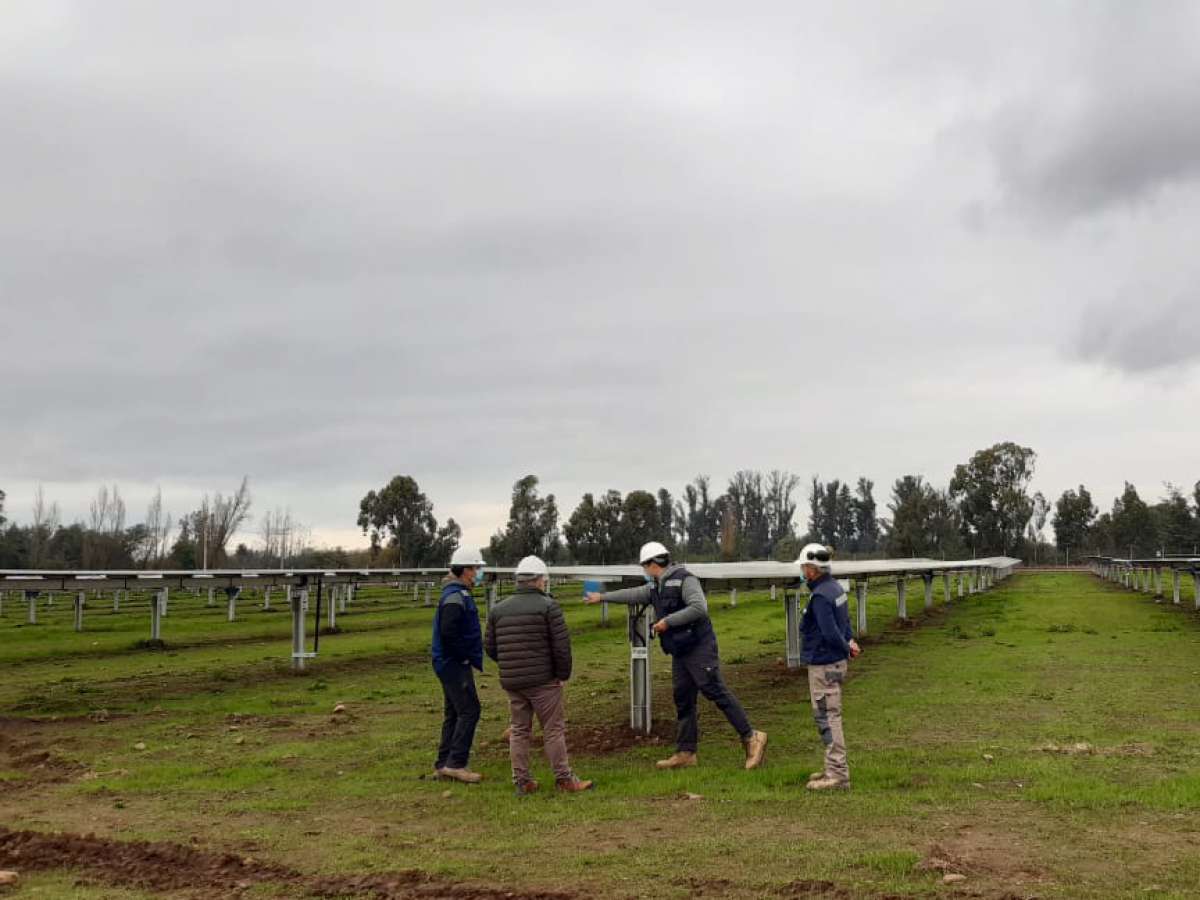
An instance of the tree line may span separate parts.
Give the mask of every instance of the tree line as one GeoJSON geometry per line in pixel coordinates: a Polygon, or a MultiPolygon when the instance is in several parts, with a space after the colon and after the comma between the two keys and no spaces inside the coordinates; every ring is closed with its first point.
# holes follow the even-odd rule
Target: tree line
{"type": "MultiPolygon", "coordinates": [[[[1032,449],[1008,441],[977,451],[940,486],[915,473],[893,482],[882,516],[876,506],[874,481],[812,478],[807,485],[807,518],[803,532],[797,524],[801,478],[785,470],[738,470],[720,490],[708,475],[698,475],[675,494],[667,488],[587,492],[563,521],[555,494],[542,492],[537,475],[522,476],[511,489],[507,522],[493,534],[483,554],[492,565],[510,565],[529,553],[555,563],[606,564],[629,563],[647,540],[662,540],[678,558],[692,561],[793,560],[806,542],[817,541],[833,548],[840,558],[1016,556],[1032,561],[1062,562],[1088,555],[1196,555],[1200,545],[1200,481],[1189,496],[1170,483],[1159,500],[1147,503],[1129,482],[1109,512],[1100,513],[1085,486],[1065,490],[1052,506],[1042,494],[1030,492],[1037,456],[1032,449]]],[[[0,568],[199,568],[203,567],[438,566],[445,564],[461,542],[462,530],[452,517],[440,525],[432,502],[410,475],[400,475],[361,498],[357,522],[370,545],[363,551],[311,547],[308,530],[280,508],[262,515],[259,545],[228,547],[234,534],[250,519],[251,498],[246,477],[234,492],[205,494],[199,507],[176,519],[164,509],[160,490],[150,502],[143,522],[128,526],[125,505],[117,486],[99,488],[85,520],[63,526],[56,503],[47,503],[39,486],[29,524],[8,523],[4,513],[5,492],[0,491],[0,568]]]]}
{"type": "Polygon", "coordinates": [[[240,542],[230,551],[232,537],[249,521],[252,501],[248,478],[231,492],[204,493],[199,507],[176,518],[164,506],[161,489],[151,498],[142,521],[130,525],[126,504],[118,486],[101,486],[91,501],[86,518],[64,525],[58,504],[48,500],[40,484],[35,491],[30,522],[22,525],[9,520],[5,513],[6,493],[0,489],[0,569],[191,569],[229,567],[244,568],[293,566],[304,567],[363,565],[367,554],[310,546],[308,529],[296,522],[288,511],[276,509],[263,515],[261,528],[262,546],[252,547],[240,542]]]}
{"type": "MultiPolygon", "coordinates": [[[[557,563],[606,564],[629,563],[646,540],[662,540],[678,557],[692,561],[726,561],[750,559],[794,560],[803,544],[814,540],[832,547],[843,558],[868,558],[881,556],[951,558],[975,555],[1022,555],[1041,538],[1049,508],[1042,494],[1029,495],[1037,455],[1030,449],[1008,441],[980,451],[955,469],[945,487],[934,486],[921,475],[905,475],[893,483],[885,517],[878,514],[873,481],[861,476],[854,482],[814,477],[808,485],[807,529],[801,533],[796,523],[800,478],[792,472],[739,470],[719,492],[708,475],[698,475],[675,496],[668,488],[588,492],[563,522],[554,493],[542,494],[537,475],[525,475],[512,486],[507,523],[493,534],[483,555],[490,564],[510,565],[529,553],[557,563]]],[[[438,565],[450,558],[462,535],[454,519],[439,527],[432,504],[411,476],[397,476],[383,490],[369,492],[360,505],[359,525],[371,536],[372,559],[400,566],[438,565]]]]}

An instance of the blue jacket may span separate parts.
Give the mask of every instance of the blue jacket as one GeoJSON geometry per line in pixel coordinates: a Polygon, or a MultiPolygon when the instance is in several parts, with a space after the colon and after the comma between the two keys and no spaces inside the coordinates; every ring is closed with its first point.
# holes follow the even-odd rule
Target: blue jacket
{"type": "Polygon", "coordinates": [[[812,592],[802,616],[800,626],[802,637],[801,659],[805,664],[824,665],[848,659],[850,654],[849,641],[854,637],[850,624],[847,596],[840,584],[827,573],[807,584],[812,592]]]}
{"type": "Polygon", "coordinates": [[[466,662],[482,672],[483,662],[483,644],[478,611],[470,590],[457,581],[450,581],[443,587],[433,622],[432,647],[432,660],[435,673],[442,674],[448,664],[466,662]]]}

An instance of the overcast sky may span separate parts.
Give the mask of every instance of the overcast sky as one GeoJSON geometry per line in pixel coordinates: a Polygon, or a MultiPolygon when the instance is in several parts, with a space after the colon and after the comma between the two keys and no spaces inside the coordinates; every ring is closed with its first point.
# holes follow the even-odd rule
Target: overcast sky
{"type": "Polygon", "coordinates": [[[584,491],[679,488],[699,472],[722,484],[736,468],[787,468],[805,477],[874,478],[881,510],[893,479],[916,472],[941,485],[974,450],[1011,439],[1039,452],[1036,486],[1052,497],[1082,481],[1105,509],[1128,478],[1148,497],[1200,479],[1200,6],[1191,2],[601,3],[40,2],[5,5],[0,36],[0,479],[10,518],[27,521],[36,482],[70,519],[83,516],[99,483],[119,483],[136,521],[157,484],[176,515],[249,474],[257,512],[286,505],[324,541],[358,544],[357,501],[396,474],[410,474],[476,545],[504,522],[511,482],[532,471],[568,514],[584,491]]]}

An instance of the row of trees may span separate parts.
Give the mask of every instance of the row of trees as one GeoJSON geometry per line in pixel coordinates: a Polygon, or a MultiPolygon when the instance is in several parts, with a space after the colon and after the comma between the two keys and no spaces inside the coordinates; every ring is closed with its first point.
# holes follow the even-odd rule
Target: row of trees
{"type": "MultiPolygon", "coordinates": [[[[802,545],[812,539],[833,547],[843,558],[876,556],[946,558],[1008,554],[1035,560],[1099,553],[1112,555],[1195,554],[1200,546],[1200,481],[1190,497],[1170,483],[1159,501],[1148,504],[1128,482],[1110,511],[1100,514],[1085,486],[1066,490],[1052,507],[1041,493],[1029,493],[1037,457],[1033,450],[1008,441],[980,451],[956,468],[945,487],[938,487],[919,475],[906,475],[893,482],[884,517],[877,515],[873,481],[861,476],[855,483],[815,478],[809,483],[807,531],[799,533],[796,526],[798,475],[785,471],[738,470],[719,494],[708,476],[696,476],[676,497],[667,489],[586,493],[562,525],[555,495],[540,493],[538,477],[529,474],[512,485],[507,523],[493,535],[483,554],[489,563],[504,565],[534,553],[551,562],[620,563],[634,559],[642,542],[661,539],[679,556],[688,560],[795,559],[802,545]],[[1054,544],[1046,540],[1047,522],[1053,526],[1054,544]]],[[[4,515],[4,493],[0,490],[0,568],[126,568],[313,565],[444,565],[460,543],[462,529],[452,518],[439,525],[432,503],[412,477],[401,475],[361,499],[357,523],[371,540],[366,552],[311,548],[308,530],[279,508],[262,516],[260,547],[239,544],[231,555],[227,545],[249,518],[251,499],[247,479],[231,494],[204,495],[200,507],[175,520],[164,508],[160,491],[150,502],[143,522],[128,526],[125,503],[116,486],[99,488],[86,520],[62,526],[57,504],[47,503],[39,486],[28,525],[9,524],[4,515]]]]}
{"type": "Polygon", "coordinates": [[[1164,495],[1156,502],[1151,504],[1142,499],[1134,485],[1126,481],[1122,493],[1114,501],[1111,511],[1100,514],[1085,486],[1064,491],[1055,504],[1052,522],[1057,548],[1119,556],[1148,557],[1159,555],[1197,555],[1200,550],[1200,480],[1194,484],[1190,499],[1176,484],[1164,484],[1164,495]]]}
{"type": "Polygon", "coordinates": [[[290,514],[277,510],[264,517],[264,547],[255,551],[240,543],[233,555],[227,550],[234,534],[248,521],[252,502],[247,478],[243,478],[236,491],[204,494],[199,507],[176,519],[164,507],[161,489],[150,499],[143,522],[128,524],[127,507],[118,487],[101,486],[90,504],[87,519],[64,525],[57,503],[47,502],[41,485],[35,491],[31,521],[26,525],[9,522],[4,514],[5,493],[0,490],[0,568],[33,568],[134,569],[218,567],[229,564],[232,556],[248,565],[281,564],[284,559],[294,560],[303,548],[306,531],[292,521],[290,514]]]}
{"type": "MultiPolygon", "coordinates": [[[[980,451],[956,468],[946,488],[935,487],[916,474],[895,480],[887,507],[891,517],[878,516],[873,481],[862,476],[854,483],[813,478],[808,489],[808,529],[801,535],[796,528],[798,476],[786,471],[739,470],[718,494],[708,476],[699,475],[675,498],[668,489],[586,493],[561,527],[555,495],[541,495],[536,475],[526,475],[512,486],[507,524],[493,535],[483,555],[490,564],[510,565],[529,553],[550,561],[607,564],[632,561],[644,541],[661,540],[677,555],[690,560],[795,559],[802,545],[812,539],[830,546],[845,557],[896,556],[956,557],[966,555],[1025,554],[1027,526],[1032,541],[1040,541],[1049,509],[1043,495],[1028,493],[1037,457],[1031,449],[1005,442],[980,451]]],[[[462,532],[452,519],[439,528],[432,504],[410,476],[397,476],[381,491],[367,493],[360,505],[359,525],[371,536],[373,558],[399,565],[432,565],[444,563],[457,547],[462,532]]]]}

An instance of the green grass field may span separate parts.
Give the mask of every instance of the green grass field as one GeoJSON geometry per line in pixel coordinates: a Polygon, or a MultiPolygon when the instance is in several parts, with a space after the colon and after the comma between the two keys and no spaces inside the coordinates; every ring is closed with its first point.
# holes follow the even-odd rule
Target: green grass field
{"type": "MultiPolygon", "coordinates": [[[[287,669],[289,614],[243,601],[235,624],[191,594],[173,595],[161,651],[136,648],[150,627],[144,598],[113,614],[110,601],[89,602],[84,633],[74,634],[68,597],[27,626],[25,606],[6,596],[0,622],[0,824],[8,829],[89,834],[122,842],[151,840],[278,864],[299,874],[291,883],[258,876],[239,889],[254,897],[297,897],[327,876],[324,896],[351,895],[359,876],[406,874],[392,896],[491,896],[463,885],[488,886],[520,898],[544,892],[583,897],[889,897],[894,896],[1067,897],[1193,897],[1200,894],[1200,622],[1189,577],[1179,607],[1132,593],[1083,574],[1027,574],[967,599],[924,615],[919,582],[908,591],[915,624],[895,622],[895,587],[871,587],[871,632],[846,688],[846,727],[854,789],[846,794],[811,796],[803,784],[821,760],[803,674],[784,669],[783,610],[763,593],[709,596],[728,681],[771,742],[763,770],[742,772],[740,745],[716,710],[704,705],[699,768],[659,774],[652,762],[669,752],[669,739],[635,740],[626,733],[628,652],[622,615],[601,629],[598,608],[580,606],[578,585],[558,590],[572,628],[577,670],[568,690],[573,765],[599,787],[588,796],[512,798],[508,782],[505,697],[490,669],[480,681],[484,712],[472,764],[487,776],[480,786],[447,785],[427,779],[441,717],[440,691],[426,661],[431,610],[378,589],[363,591],[303,677],[287,669]],[[944,886],[943,871],[964,874],[966,881],[944,886]]],[[[0,864],[23,871],[13,897],[172,897],[87,864],[68,870],[45,858],[23,865],[2,856],[0,864]]],[[[661,736],[673,732],[667,660],[654,650],[655,714],[661,736]]],[[[177,896],[220,896],[193,884],[177,896]]],[[[534,770],[551,780],[540,755],[534,770]]]]}

